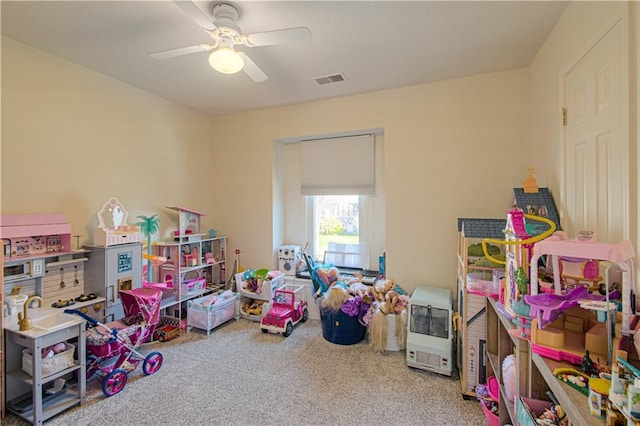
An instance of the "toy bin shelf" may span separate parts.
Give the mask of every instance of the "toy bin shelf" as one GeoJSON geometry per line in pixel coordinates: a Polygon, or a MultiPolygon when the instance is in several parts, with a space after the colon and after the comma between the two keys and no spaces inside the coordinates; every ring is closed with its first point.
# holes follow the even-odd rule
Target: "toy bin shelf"
{"type": "Polygon", "coordinates": [[[239,317],[238,295],[234,293],[231,297],[224,299],[220,296],[215,296],[211,295],[188,301],[187,306],[187,322],[188,330],[193,327],[207,331],[207,337],[209,337],[210,331],[235,317],[236,321],[239,317]],[[208,304],[212,297],[217,297],[214,303],[208,304]]]}
{"type": "Polygon", "coordinates": [[[285,275],[281,274],[274,278],[262,281],[259,285],[259,291],[251,291],[247,282],[243,278],[243,273],[239,273],[235,275],[237,286],[237,290],[240,296],[240,317],[254,321],[260,321],[263,315],[269,311],[274,294],[276,289],[280,287],[284,284],[284,279],[285,275]],[[259,313],[248,313],[242,308],[246,302],[251,300],[256,301],[257,304],[262,304],[262,308],[259,313]]]}

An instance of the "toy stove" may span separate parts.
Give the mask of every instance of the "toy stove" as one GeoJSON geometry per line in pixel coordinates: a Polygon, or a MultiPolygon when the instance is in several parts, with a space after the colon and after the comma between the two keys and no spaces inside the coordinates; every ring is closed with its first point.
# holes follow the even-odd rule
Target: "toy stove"
{"type": "Polygon", "coordinates": [[[453,305],[453,300],[451,291],[447,289],[437,288],[417,287],[411,297],[408,306],[409,318],[407,322],[406,357],[407,366],[426,370],[449,376],[452,375],[454,361],[453,352],[454,345],[452,325],[453,305]]]}

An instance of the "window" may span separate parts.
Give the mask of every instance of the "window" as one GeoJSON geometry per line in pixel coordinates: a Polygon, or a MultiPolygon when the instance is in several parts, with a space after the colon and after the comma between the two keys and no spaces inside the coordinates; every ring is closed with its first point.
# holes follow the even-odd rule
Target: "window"
{"type": "Polygon", "coordinates": [[[312,243],[310,249],[315,260],[322,263],[329,263],[340,267],[369,269],[371,263],[369,246],[372,238],[367,234],[367,222],[365,214],[370,197],[354,195],[328,196],[308,196],[307,201],[310,212],[308,223],[308,234],[312,243]]]}
{"type": "MultiPolygon", "coordinates": [[[[279,141],[274,161],[278,161],[274,168],[275,196],[280,197],[282,202],[274,204],[274,238],[277,244],[295,243],[305,247],[305,252],[319,262],[323,262],[325,253],[329,248],[329,242],[336,244],[357,244],[359,249],[364,249],[363,260],[357,260],[363,269],[377,268],[379,255],[385,250],[385,202],[383,145],[384,141],[382,129],[369,129],[356,135],[319,135],[314,138],[308,136],[279,141]],[[340,221],[342,232],[326,232],[332,216],[340,221]],[[319,228],[324,217],[325,221],[322,234],[319,228]]],[[[337,266],[344,262],[330,261],[337,266]]]]}

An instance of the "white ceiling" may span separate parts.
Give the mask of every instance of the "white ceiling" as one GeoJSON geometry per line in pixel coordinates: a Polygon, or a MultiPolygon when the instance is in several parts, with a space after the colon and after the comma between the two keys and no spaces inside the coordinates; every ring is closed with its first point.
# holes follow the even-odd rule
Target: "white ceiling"
{"type": "MultiPolygon", "coordinates": [[[[254,47],[241,47],[270,78],[264,83],[255,83],[244,73],[225,75],[216,72],[208,65],[206,52],[162,60],[150,58],[149,53],[211,41],[210,37],[180,8],[171,1],[1,1],[1,31],[3,35],[212,116],[381,90],[528,66],[569,2],[562,1],[430,1],[233,1],[241,13],[237,23],[245,34],[302,26],[309,28],[313,34],[311,41],[303,44],[254,47]],[[348,81],[319,86],[313,78],[342,72],[348,81]]],[[[210,17],[214,1],[193,2],[210,17]]]]}

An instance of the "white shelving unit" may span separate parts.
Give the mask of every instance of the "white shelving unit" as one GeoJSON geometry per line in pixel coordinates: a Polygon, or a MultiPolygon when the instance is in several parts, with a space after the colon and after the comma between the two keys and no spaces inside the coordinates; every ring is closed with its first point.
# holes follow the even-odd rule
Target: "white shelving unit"
{"type": "Polygon", "coordinates": [[[225,288],[226,278],[226,266],[227,240],[226,236],[206,237],[199,235],[190,235],[182,237],[176,237],[176,241],[155,243],[153,247],[154,254],[166,258],[165,262],[153,267],[153,281],[165,285],[161,310],[168,310],[174,308],[173,316],[182,319],[181,303],[207,293],[225,288]]]}

